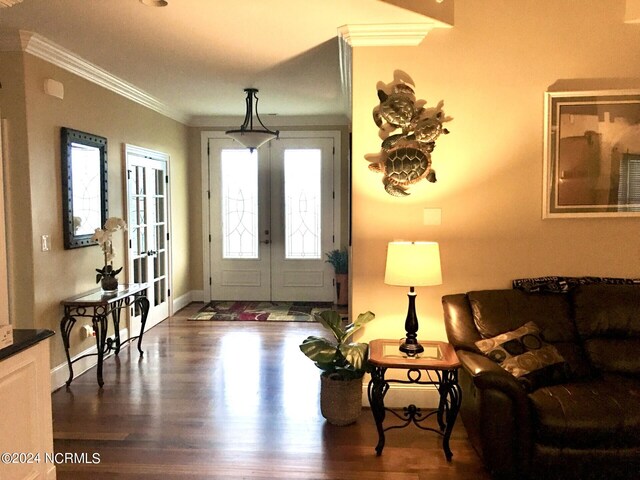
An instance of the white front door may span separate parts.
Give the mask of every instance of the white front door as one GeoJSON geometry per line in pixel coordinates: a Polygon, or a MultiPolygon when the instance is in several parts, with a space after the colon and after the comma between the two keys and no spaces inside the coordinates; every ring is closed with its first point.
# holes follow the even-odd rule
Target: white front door
{"type": "MultiPolygon", "coordinates": [[[[155,325],[169,316],[170,277],[169,248],[170,243],[168,215],[168,155],[126,144],[128,233],[128,280],[133,283],[148,283],[146,294],[150,304],[145,330],[155,325]]],[[[130,335],[137,335],[140,327],[140,312],[135,310],[130,320],[130,335]]]]}
{"type": "Polygon", "coordinates": [[[300,138],[284,136],[253,153],[229,139],[209,139],[210,243],[210,299],[219,300],[333,301],[335,293],[332,267],[327,263],[325,253],[334,248],[337,240],[334,230],[334,137],[330,135],[300,138]]]}

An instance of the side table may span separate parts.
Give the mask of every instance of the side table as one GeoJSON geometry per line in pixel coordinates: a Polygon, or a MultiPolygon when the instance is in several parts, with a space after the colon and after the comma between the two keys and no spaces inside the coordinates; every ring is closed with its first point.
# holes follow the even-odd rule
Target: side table
{"type": "Polygon", "coordinates": [[[403,428],[412,423],[421,429],[439,433],[443,438],[443,448],[446,459],[450,462],[453,455],[448,442],[460,408],[462,394],[457,378],[457,373],[460,363],[452,346],[446,342],[430,341],[420,341],[425,351],[416,357],[408,357],[399,351],[399,340],[378,339],[370,342],[369,349],[369,363],[374,367],[368,387],[368,398],[379,436],[378,443],[375,449],[378,456],[382,453],[385,443],[385,431],[397,428],[403,428]],[[425,413],[414,404],[404,407],[402,414],[385,407],[384,399],[391,383],[407,384],[434,385],[439,392],[439,404],[437,410],[425,413]],[[388,368],[406,371],[406,379],[390,379],[384,378],[388,368]],[[383,426],[385,415],[388,411],[404,422],[399,425],[383,426]],[[424,420],[436,415],[438,429],[423,425],[424,420]]]}
{"type": "Polygon", "coordinates": [[[104,384],[102,371],[104,356],[113,350],[116,355],[120,352],[121,345],[119,327],[121,310],[129,306],[134,306],[140,309],[141,319],[141,328],[138,336],[130,337],[127,341],[138,339],[138,350],[141,356],[145,353],[141,348],[143,334],[149,309],[149,302],[144,294],[148,284],[136,284],[120,285],[117,292],[105,294],[99,289],[69,298],[61,302],[64,308],[64,316],[60,323],[60,327],[69,369],[69,377],[65,384],[69,386],[74,377],[72,364],[77,361],[88,356],[97,355],[97,380],[100,387],[104,384]],[[97,352],[80,356],[72,361],[70,355],[70,335],[77,317],[91,318],[93,329],[96,339],[97,352]],[[108,337],[108,320],[110,316],[113,322],[115,342],[108,337]]]}

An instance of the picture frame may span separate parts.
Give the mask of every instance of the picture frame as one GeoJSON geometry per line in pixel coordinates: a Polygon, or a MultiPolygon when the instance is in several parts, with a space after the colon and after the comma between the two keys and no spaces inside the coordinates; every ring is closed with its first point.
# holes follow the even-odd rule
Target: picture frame
{"type": "Polygon", "coordinates": [[[545,110],[543,188],[543,218],[616,217],[627,217],[640,216],[640,90],[608,90],[610,91],[545,92],[545,110]]]}

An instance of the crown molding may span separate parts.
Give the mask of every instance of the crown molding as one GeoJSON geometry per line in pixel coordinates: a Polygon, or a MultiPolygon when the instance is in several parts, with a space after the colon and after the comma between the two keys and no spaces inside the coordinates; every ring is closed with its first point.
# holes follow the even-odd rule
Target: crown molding
{"type": "Polygon", "coordinates": [[[339,56],[340,76],[340,80],[344,103],[344,107],[350,122],[351,122],[352,108],[352,48],[344,38],[339,36],[339,56]]]}
{"type": "Polygon", "coordinates": [[[436,28],[451,27],[440,22],[431,21],[431,22],[408,24],[379,24],[357,25],[345,25],[338,28],[338,35],[352,47],[407,46],[418,46],[426,36],[432,29],[436,28]]]}
{"type": "Polygon", "coordinates": [[[9,7],[10,7],[18,3],[20,3],[24,0],[0,0],[0,8],[9,7]]]}
{"type": "MultiPolygon", "coordinates": [[[[350,119],[345,115],[320,115],[298,116],[283,116],[277,115],[268,117],[269,128],[280,128],[309,126],[338,127],[350,125],[350,119]]],[[[189,118],[188,125],[194,127],[224,129],[236,128],[243,122],[243,117],[239,116],[234,116],[194,115],[189,118]]]]}
{"type": "Polygon", "coordinates": [[[625,14],[624,23],[631,24],[640,24],[640,0],[626,0],[625,9],[625,14]]]}
{"type": "Polygon", "coordinates": [[[0,35],[0,51],[23,51],[77,75],[82,78],[109,90],[143,106],[184,124],[187,124],[188,117],[180,112],[167,106],[162,102],[140,89],[58,45],[35,33],[22,31],[16,33],[0,35]]]}
{"type": "Polygon", "coordinates": [[[25,50],[33,33],[20,30],[21,31],[14,31],[10,32],[6,31],[0,31],[0,52],[20,52],[25,50]]]}

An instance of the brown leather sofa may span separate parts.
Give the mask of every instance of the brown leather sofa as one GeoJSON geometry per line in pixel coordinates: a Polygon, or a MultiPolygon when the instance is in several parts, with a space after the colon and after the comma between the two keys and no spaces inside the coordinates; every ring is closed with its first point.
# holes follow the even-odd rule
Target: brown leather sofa
{"type": "Polygon", "coordinates": [[[446,296],[442,298],[448,340],[455,347],[462,366],[459,372],[459,380],[463,393],[460,414],[470,440],[494,478],[535,479],[595,479],[640,478],[640,285],[583,285],[567,293],[528,293],[518,290],[488,290],[446,296]],[[516,329],[531,321],[539,327],[544,340],[555,347],[565,360],[565,374],[561,382],[528,389],[512,375],[478,349],[474,342],[516,329]]]}

